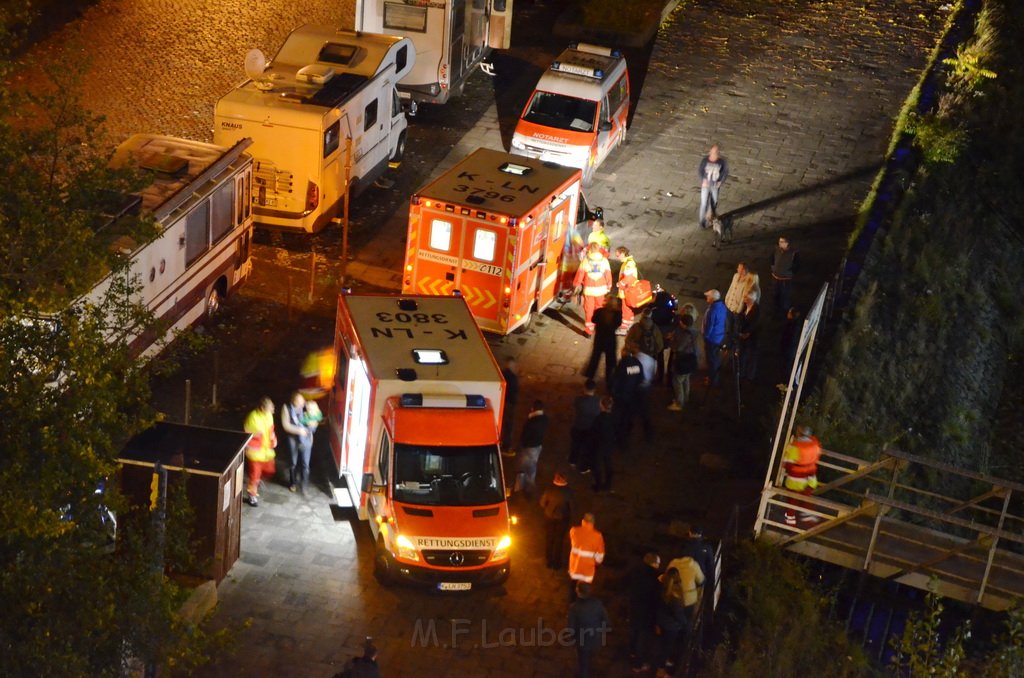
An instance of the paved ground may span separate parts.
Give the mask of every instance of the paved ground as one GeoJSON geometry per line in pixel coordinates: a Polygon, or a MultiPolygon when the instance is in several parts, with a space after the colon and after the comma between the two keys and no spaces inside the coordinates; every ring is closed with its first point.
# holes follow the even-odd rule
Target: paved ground
{"type": "MultiPolygon", "coordinates": [[[[589,200],[606,208],[613,243],[633,248],[645,276],[694,301],[709,286],[727,286],[736,261],[747,260],[769,291],[766,261],[778,232],[787,231],[805,259],[796,301],[806,304],[837,265],[842,240],[886,145],[893,117],[924,62],[942,20],[929,1],[702,0],[681,5],[651,48],[630,56],[648,69],[632,73],[640,98],[626,145],[601,168],[589,200]],[[696,226],[696,162],[712,141],[719,141],[733,168],[723,192],[722,207],[736,213],[736,241],[719,252],[696,226]]],[[[536,507],[516,504],[521,517],[512,578],[504,588],[454,596],[380,587],[372,577],[371,547],[365,526],[338,520],[325,493],[302,498],[272,484],[261,507],[244,511],[242,557],[220,588],[217,625],[253,621],[239,636],[239,648],[203,675],[330,676],[357,650],[366,634],[378,638],[385,675],[568,676],[573,654],[533,630],[561,628],[566,610],[562,576],[542,567],[536,507]]],[[[209,138],[212,101],[241,77],[241,56],[253,45],[272,53],[285,31],[304,20],[342,20],[339,4],[269,0],[226,8],[195,2],[105,0],[81,22],[84,50],[94,61],[86,83],[86,101],[108,114],[114,139],[140,130],[209,138]]],[[[653,398],[657,439],[619,457],[615,493],[596,496],[575,476],[582,507],[595,511],[609,541],[609,559],[597,582],[618,627],[599,665],[601,675],[623,675],[624,609],[615,593],[626,566],[649,546],[673,556],[669,520],[701,520],[720,530],[733,503],[751,500],[763,474],[775,376],[772,325],[762,355],[762,378],[744,393],[751,407],[737,418],[731,390],[713,393],[704,406],[702,389],[682,417],[668,417],[666,392],[653,398]]],[[[156,403],[173,419],[181,419],[182,380],[193,381],[194,421],[236,428],[251,400],[264,391],[279,401],[291,388],[303,353],[330,340],[340,255],[338,235],[329,233],[311,242],[263,236],[254,277],[211,332],[217,345],[157,384],[156,403]],[[310,246],[320,262],[313,303],[301,301],[308,283],[310,246]],[[217,379],[220,407],[208,406],[212,380],[217,379]]],[[[425,113],[414,125],[410,154],[391,191],[374,190],[357,210],[350,273],[364,290],[393,287],[404,244],[403,203],[432,174],[478,145],[500,146],[521,103],[518,93],[555,48],[550,37],[522,41],[499,61],[499,79],[475,78],[467,100],[425,113]]],[[[542,317],[529,331],[495,343],[496,354],[520,356],[523,375],[521,405],[543,396],[556,423],[543,457],[541,482],[548,482],[552,462],[565,454],[568,405],[580,383],[579,369],[589,350],[573,311],[542,317]]],[[[547,27],[551,15],[536,7],[517,10],[520,21],[547,27]]],[[[40,53],[50,52],[67,36],[57,35],[40,53]]]]}

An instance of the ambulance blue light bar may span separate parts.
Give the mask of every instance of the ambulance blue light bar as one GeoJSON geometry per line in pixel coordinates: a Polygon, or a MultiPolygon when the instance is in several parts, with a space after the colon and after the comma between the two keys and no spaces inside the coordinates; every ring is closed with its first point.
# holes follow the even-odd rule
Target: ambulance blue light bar
{"type": "Polygon", "coordinates": [[[623,55],[620,50],[587,43],[576,43],[570,45],[570,48],[580,52],[615,58],[619,58],[623,55]]]}
{"type": "Polygon", "coordinates": [[[444,394],[425,394],[407,393],[401,395],[399,403],[401,407],[417,408],[422,407],[445,408],[468,408],[481,409],[487,406],[485,396],[474,394],[466,395],[444,394]]]}

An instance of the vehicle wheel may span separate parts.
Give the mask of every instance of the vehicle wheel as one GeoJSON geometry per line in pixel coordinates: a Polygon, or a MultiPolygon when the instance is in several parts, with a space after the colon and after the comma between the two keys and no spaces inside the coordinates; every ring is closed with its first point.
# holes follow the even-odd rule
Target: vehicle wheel
{"type": "Polygon", "coordinates": [[[380,536],[377,541],[374,565],[374,574],[379,583],[384,586],[390,586],[395,583],[394,562],[386,547],[383,536],[380,536]]]}
{"type": "Polygon", "coordinates": [[[213,317],[220,311],[220,293],[216,284],[214,284],[210,289],[207,295],[205,307],[205,315],[208,319],[213,317]]]}
{"type": "Polygon", "coordinates": [[[395,151],[390,160],[391,163],[400,163],[403,159],[406,146],[406,132],[401,132],[397,142],[395,151]]]}

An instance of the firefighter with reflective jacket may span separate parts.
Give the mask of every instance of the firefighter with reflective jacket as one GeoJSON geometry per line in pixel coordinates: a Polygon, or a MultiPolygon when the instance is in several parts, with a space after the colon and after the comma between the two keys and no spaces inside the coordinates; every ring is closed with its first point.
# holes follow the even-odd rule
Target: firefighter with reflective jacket
{"type": "MultiPolygon", "coordinates": [[[[784,451],[782,463],[785,471],[784,487],[788,490],[810,496],[817,487],[817,466],[821,453],[820,443],[809,427],[800,425],[796,429],[796,433],[784,451]]],[[[785,513],[786,525],[797,525],[797,507],[810,508],[806,502],[794,501],[785,513]]],[[[815,523],[821,521],[817,516],[801,511],[800,521],[806,523],[815,523]]]]}
{"type": "Polygon", "coordinates": [[[597,566],[603,562],[605,554],[605,546],[602,533],[595,528],[595,519],[593,513],[586,513],[583,517],[581,524],[570,529],[569,534],[571,548],[569,558],[568,572],[570,579],[570,597],[574,599],[575,586],[578,581],[592,583],[595,575],[597,566]]]}
{"type": "Polygon", "coordinates": [[[604,305],[605,297],[611,289],[612,281],[610,264],[597,243],[591,243],[588,247],[587,255],[581,262],[574,281],[575,293],[578,295],[582,293],[582,304],[584,312],[586,332],[591,336],[594,332],[593,313],[604,305]]]}
{"type": "Polygon", "coordinates": [[[244,424],[244,431],[252,435],[246,447],[245,454],[249,471],[249,483],[247,487],[247,502],[252,506],[258,506],[258,492],[261,476],[274,476],[276,463],[275,461],[277,440],[274,428],[274,405],[270,398],[264,397],[259,402],[258,406],[247,415],[244,424]]]}

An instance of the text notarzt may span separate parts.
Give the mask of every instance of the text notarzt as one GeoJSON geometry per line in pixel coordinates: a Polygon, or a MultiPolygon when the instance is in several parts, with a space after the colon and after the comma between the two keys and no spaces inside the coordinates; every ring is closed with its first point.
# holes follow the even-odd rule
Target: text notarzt
{"type": "Polygon", "coordinates": [[[516,627],[512,626],[496,627],[489,625],[486,619],[479,621],[477,629],[471,619],[452,619],[448,621],[449,629],[435,619],[416,619],[410,644],[413,648],[436,647],[449,648],[463,646],[487,649],[502,647],[549,647],[553,646],[574,647],[578,644],[605,646],[611,627],[606,624],[596,629],[584,629],[578,635],[574,629],[564,626],[557,628],[545,626],[543,618],[538,618],[535,625],[516,627]]]}

